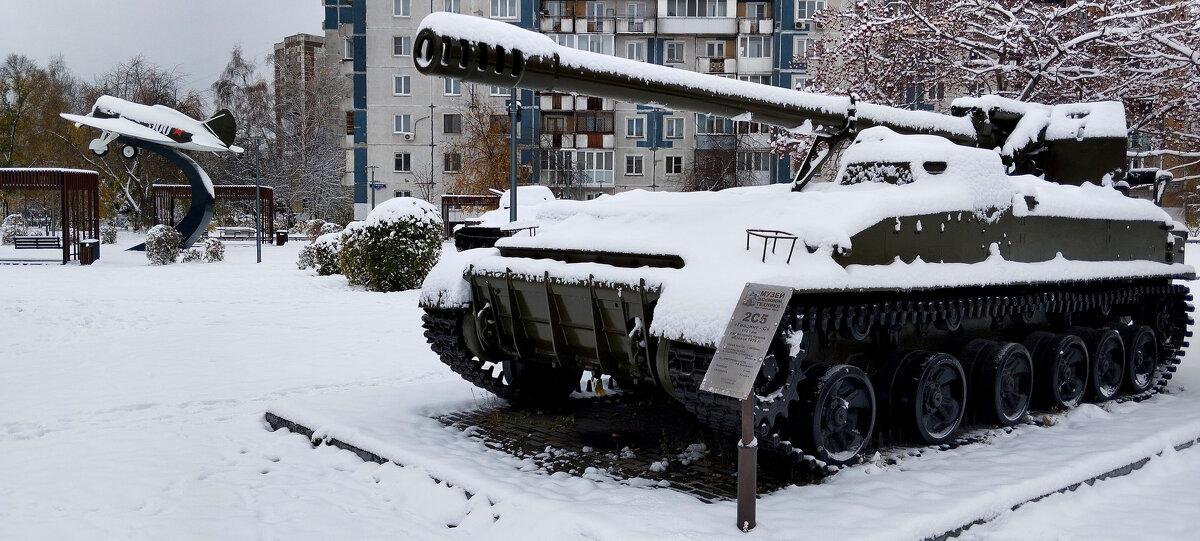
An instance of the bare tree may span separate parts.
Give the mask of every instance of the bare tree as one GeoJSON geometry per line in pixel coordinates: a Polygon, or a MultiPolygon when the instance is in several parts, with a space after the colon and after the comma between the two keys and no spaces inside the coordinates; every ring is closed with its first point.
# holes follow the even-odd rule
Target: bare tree
{"type": "MultiPolygon", "coordinates": [[[[1166,154],[1195,159],[1200,138],[1190,136],[1187,121],[1200,113],[1200,56],[1195,49],[1200,40],[1197,3],[1172,0],[1098,0],[1052,3],[1029,0],[866,0],[852,3],[840,11],[825,11],[816,17],[830,36],[813,45],[814,57],[797,59],[808,67],[814,90],[843,94],[853,93],[868,101],[911,108],[941,108],[945,96],[994,93],[1019,100],[1056,103],[1105,99],[1124,100],[1132,134],[1147,138],[1139,157],[1166,154]]],[[[807,149],[803,140],[793,139],[781,149],[807,149]]]]}
{"type": "MultiPolygon", "coordinates": [[[[461,136],[448,143],[447,151],[461,156],[461,170],[455,179],[454,192],[462,194],[488,194],[490,189],[506,190],[509,186],[509,172],[510,154],[508,116],[482,97],[477,85],[463,84],[465,106],[459,109],[461,121],[461,136]]],[[[520,171],[518,175],[526,175],[526,171],[520,171]]]]}

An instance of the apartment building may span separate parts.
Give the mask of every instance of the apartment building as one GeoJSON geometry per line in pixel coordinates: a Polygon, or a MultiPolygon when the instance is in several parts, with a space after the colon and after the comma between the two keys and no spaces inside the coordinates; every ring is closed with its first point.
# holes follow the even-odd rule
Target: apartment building
{"type": "MultiPolygon", "coordinates": [[[[820,32],[811,17],[825,6],[825,0],[738,1],[734,0],[325,0],[326,51],[340,56],[344,73],[351,78],[353,90],[344,107],[346,114],[347,184],[355,186],[355,216],[364,217],[373,204],[395,196],[436,197],[451,188],[460,163],[448,146],[463,133],[457,121],[468,110],[467,91],[456,81],[424,76],[414,69],[411,44],[422,17],[434,11],[446,11],[488,17],[540,32],[564,46],[769,85],[793,88],[806,79],[806,65],[793,59],[804,56],[820,32]]],[[[549,186],[561,196],[582,200],[633,189],[676,190],[696,185],[699,177],[713,176],[729,164],[736,164],[736,184],[784,182],[790,179],[787,162],[768,153],[769,128],[747,122],[666,110],[595,97],[534,92],[517,89],[519,163],[532,182],[549,186]]],[[[476,88],[497,111],[505,111],[512,97],[507,88],[476,88]]]]}

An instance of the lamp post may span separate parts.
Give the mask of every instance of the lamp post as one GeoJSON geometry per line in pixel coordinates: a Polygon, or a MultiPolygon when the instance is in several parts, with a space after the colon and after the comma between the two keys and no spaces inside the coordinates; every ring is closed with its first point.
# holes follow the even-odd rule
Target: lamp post
{"type": "Polygon", "coordinates": [[[375,193],[376,189],[374,176],[375,170],[379,167],[375,165],[370,165],[366,167],[370,170],[371,176],[370,184],[371,194],[371,209],[375,209],[375,193]]]}
{"type": "Polygon", "coordinates": [[[256,233],[256,263],[261,263],[261,228],[261,184],[259,163],[260,147],[260,142],[255,140],[255,175],[256,197],[255,201],[256,233]]]}
{"type": "Polygon", "coordinates": [[[510,91],[510,95],[507,108],[509,118],[510,138],[510,169],[509,173],[510,181],[510,210],[509,217],[511,222],[517,221],[517,129],[516,125],[519,111],[519,104],[517,101],[517,90],[514,86],[510,91]]]}

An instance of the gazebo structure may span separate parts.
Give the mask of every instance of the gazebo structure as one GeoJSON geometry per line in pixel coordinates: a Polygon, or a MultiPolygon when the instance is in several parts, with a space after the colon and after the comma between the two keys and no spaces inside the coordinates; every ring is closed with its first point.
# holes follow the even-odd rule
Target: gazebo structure
{"type": "Polygon", "coordinates": [[[32,192],[49,192],[58,194],[61,227],[60,240],[63,264],[67,264],[72,258],[79,259],[79,241],[87,239],[99,239],[99,175],[96,171],[53,168],[0,168],[0,190],[12,190],[32,192]]]}
{"type": "MultiPolygon", "coordinates": [[[[263,218],[263,238],[268,239],[274,238],[274,209],[273,188],[266,186],[258,187],[251,185],[213,185],[215,201],[254,201],[256,197],[255,190],[259,190],[258,198],[260,198],[263,218]]],[[[194,192],[190,185],[160,184],[154,184],[152,188],[153,202],[153,210],[156,224],[177,225],[174,215],[175,203],[180,199],[192,199],[194,192]]]]}

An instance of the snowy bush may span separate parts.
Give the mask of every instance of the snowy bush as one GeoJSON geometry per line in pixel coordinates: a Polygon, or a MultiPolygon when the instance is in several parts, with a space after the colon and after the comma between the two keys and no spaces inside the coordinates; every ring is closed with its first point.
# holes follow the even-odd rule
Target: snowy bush
{"type": "Polygon", "coordinates": [[[318,237],[322,235],[322,227],[327,223],[323,220],[319,219],[312,219],[307,222],[304,231],[310,242],[315,242],[318,237]]]}
{"type": "Polygon", "coordinates": [[[204,259],[209,262],[214,262],[223,261],[225,252],[225,245],[218,239],[210,238],[206,240],[204,247],[204,259]]]}
{"type": "Polygon", "coordinates": [[[338,253],[340,249],[340,232],[319,236],[314,243],[304,247],[300,250],[297,264],[300,269],[315,268],[318,274],[324,276],[341,273],[338,257],[338,253]]]}
{"type": "Polygon", "coordinates": [[[372,210],[365,221],[351,224],[341,234],[342,248],[339,256],[342,272],[352,285],[361,285],[372,291],[400,291],[419,287],[428,272],[437,261],[441,251],[443,224],[437,208],[421,199],[402,197],[388,200],[372,210]]]}
{"type": "Polygon", "coordinates": [[[117,229],[115,226],[106,224],[100,227],[100,239],[102,244],[115,244],[117,237],[117,229]]]}
{"type": "Polygon", "coordinates": [[[6,245],[14,243],[13,238],[17,236],[27,235],[27,226],[23,217],[17,214],[13,214],[6,217],[0,225],[0,244],[6,245]]]}
{"type": "Polygon", "coordinates": [[[180,245],[183,240],[182,235],[171,226],[160,224],[151,228],[147,234],[145,245],[146,254],[151,264],[164,265],[173,263],[178,259],[180,252],[180,245]]]}
{"type": "Polygon", "coordinates": [[[203,254],[197,248],[189,248],[180,252],[181,254],[180,262],[185,263],[200,261],[204,258],[203,254]]]}
{"type": "Polygon", "coordinates": [[[337,233],[341,232],[344,228],[340,225],[336,223],[331,222],[327,222],[320,228],[320,232],[322,235],[332,233],[337,233]]]}

